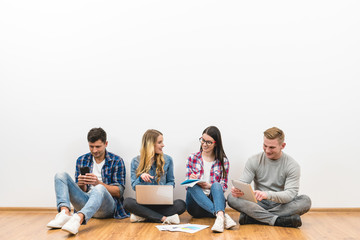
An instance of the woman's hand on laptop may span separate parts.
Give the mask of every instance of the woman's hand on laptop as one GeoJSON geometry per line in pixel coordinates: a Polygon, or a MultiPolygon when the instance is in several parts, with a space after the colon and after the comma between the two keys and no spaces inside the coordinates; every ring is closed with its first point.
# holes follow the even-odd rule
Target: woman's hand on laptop
{"type": "Polygon", "coordinates": [[[155,176],[151,176],[151,175],[147,173],[142,173],[144,174],[140,174],[142,175],[140,176],[143,181],[148,182],[152,182],[152,180],[154,177],[155,176]]]}
{"type": "Polygon", "coordinates": [[[239,189],[234,187],[233,187],[232,186],[231,193],[233,197],[238,197],[236,198],[241,197],[245,194],[239,189]]]}

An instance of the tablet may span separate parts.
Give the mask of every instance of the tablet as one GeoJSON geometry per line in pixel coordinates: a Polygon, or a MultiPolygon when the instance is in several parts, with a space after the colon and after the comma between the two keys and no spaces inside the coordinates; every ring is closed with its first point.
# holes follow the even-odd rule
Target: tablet
{"type": "Polygon", "coordinates": [[[240,189],[244,194],[241,198],[252,202],[257,203],[257,201],[255,197],[254,192],[250,184],[245,183],[238,180],[232,180],[232,183],[234,187],[240,189]]]}

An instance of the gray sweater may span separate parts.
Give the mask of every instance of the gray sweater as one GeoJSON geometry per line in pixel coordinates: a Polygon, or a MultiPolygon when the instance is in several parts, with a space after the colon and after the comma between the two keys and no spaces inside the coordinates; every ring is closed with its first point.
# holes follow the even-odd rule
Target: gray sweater
{"type": "Polygon", "coordinates": [[[271,160],[267,158],[264,152],[263,152],[249,158],[245,166],[245,168],[240,180],[247,183],[254,181],[255,190],[258,190],[266,192],[270,201],[281,203],[287,203],[294,199],[297,196],[299,188],[300,170],[299,164],[291,157],[283,152],[281,158],[275,160],[271,160]]]}

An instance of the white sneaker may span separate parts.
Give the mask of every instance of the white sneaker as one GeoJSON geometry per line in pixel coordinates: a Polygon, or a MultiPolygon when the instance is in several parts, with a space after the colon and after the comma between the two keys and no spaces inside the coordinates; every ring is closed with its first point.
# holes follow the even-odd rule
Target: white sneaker
{"type": "Polygon", "coordinates": [[[62,210],[61,212],[56,215],[55,219],[51,220],[47,225],[47,227],[52,228],[62,228],[65,223],[70,220],[71,216],[67,215],[65,212],[65,210],[62,210]]]}
{"type": "Polygon", "coordinates": [[[138,216],[134,214],[131,214],[130,217],[130,222],[133,223],[138,222],[142,222],[146,220],[145,218],[138,216]]]}
{"type": "Polygon", "coordinates": [[[180,220],[178,214],[174,214],[174,215],[166,217],[165,222],[164,220],[163,224],[180,224],[180,220]]]}
{"type": "Polygon", "coordinates": [[[225,214],[225,228],[228,229],[232,228],[232,227],[236,226],[236,222],[227,214],[225,214]]]}
{"type": "Polygon", "coordinates": [[[224,218],[220,216],[217,216],[214,224],[212,228],[210,229],[214,232],[218,232],[220,233],[224,231],[224,218]]]}
{"type": "Polygon", "coordinates": [[[79,215],[78,214],[74,214],[68,222],[63,225],[62,230],[64,230],[68,232],[73,234],[77,234],[80,226],[80,220],[81,220],[79,215]]]}

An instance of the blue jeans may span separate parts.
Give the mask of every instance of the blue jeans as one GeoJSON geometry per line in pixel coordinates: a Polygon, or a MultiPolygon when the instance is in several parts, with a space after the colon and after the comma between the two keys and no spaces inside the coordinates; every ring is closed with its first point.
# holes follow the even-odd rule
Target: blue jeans
{"type": "Polygon", "coordinates": [[[227,199],[229,206],[238,211],[242,212],[255,219],[261,222],[266,223],[270,225],[274,225],[278,217],[289,216],[297,214],[301,215],[309,211],[311,204],[311,200],[308,196],[304,195],[297,196],[293,200],[286,204],[282,204],[267,200],[263,200],[256,203],[252,202],[239,198],[233,197],[230,192],[227,199]]]}
{"type": "Polygon", "coordinates": [[[89,194],[81,190],[80,188],[67,173],[57,173],[55,176],[55,190],[56,194],[57,206],[59,212],[61,207],[66,207],[70,209],[70,201],[75,210],[84,215],[84,220],[83,224],[86,224],[89,219],[94,216],[96,218],[112,218],[116,209],[116,203],[111,195],[103,185],[96,185],[89,194]]]}
{"type": "Polygon", "coordinates": [[[198,218],[205,217],[215,217],[217,212],[221,211],[225,212],[225,199],[221,184],[217,182],[212,184],[210,191],[210,195],[208,196],[205,195],[202,189],[199,185],[195,185],[192,187],[188,187],[187,190],[186,201],[186,205],[188,213],[194,217],[198,218]]]}

